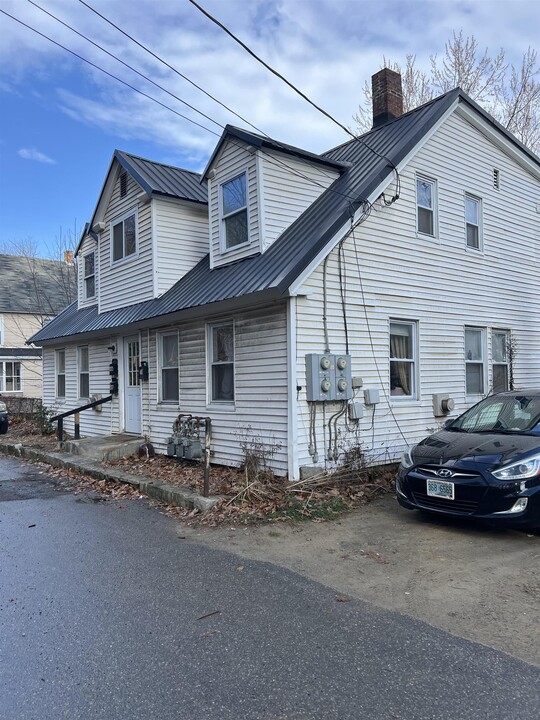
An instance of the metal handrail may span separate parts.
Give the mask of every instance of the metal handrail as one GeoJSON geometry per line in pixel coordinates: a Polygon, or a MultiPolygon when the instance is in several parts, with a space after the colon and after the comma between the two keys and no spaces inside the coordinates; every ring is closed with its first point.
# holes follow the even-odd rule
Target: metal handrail
{"type": "Polygon", "coordinates": [[[84,410],[93,408],[108,402],[112,401],[114,396],[112,394],[108,396],[92,402],[57,415],[49,419],[52,422],[57,421],[57,439],[59,447],[62,447],[63,443],[63,419],[68,416],[75,415],[74,428],[74,435],[75,439],[80,439],[80,422],[79,413],[84,410]]]}

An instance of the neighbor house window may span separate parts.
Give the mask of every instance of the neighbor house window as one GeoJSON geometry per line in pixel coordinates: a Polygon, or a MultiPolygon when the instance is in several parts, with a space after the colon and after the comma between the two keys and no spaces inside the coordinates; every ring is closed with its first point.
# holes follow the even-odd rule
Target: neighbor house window
{"type": "Polygon", "coordinates": [[[21,374],[21,363],[17,361],[7,361],[3,362],[0,362],[0,392],[20,392],[22,389],[21,374]]]}
{"type": "Polygon", "coordinates": [[[210,376],[210,401],[215,402],[234,402],[234,323],[223,324],[210,326],[209,331],[209,354],[210,376]]]}
{"type": "Polygon", "coordinates": [[[88,347],[78,347],[78,366],[79,398],[90,398],[89,383],[89,354],[88,347]]]}
{"type": "Polygon", "coordinates": [[[390,321],[390,393],[392,397],[402,397],[411,398],[416,396],[416,322],[390,321]]]}
{"type": "Polygon", "coordinates": [[[435,237],[436,231],[436,181],[421,177],[417,177],[416,184],[417,220],[417,232],[435,237]]]}
{"type": "Polygon", "coordinates": [[[222,216],[224,243],[225,250],[231,248],[244,244],[248,242],[247,183],[247,177],[245,172],[243,174],[225,183],[221,187],[222,216]]]}
{"type": "Polygon", "coordinates": [[[492,330],[492,360],[493,392],[495,393],[509,390],[509,357],[510,335],[509,331],[503,330],[492,330]]]}
{"type": "Polygon", "coordinates": [[[66,384],[66,371],[65,360],[65,350],[56,350],[56,397],[61,398],[65,398],[66,384]]]}
{"type": "Polygon", "coordinates": [[[136,214],[134,212],[113,223],[111,232],[112,238],[112,256],[113,262],[136,254],[137,250],[136,231],[136,214]]]}
{"type": "Polygon", "coordinates": [[[466,393],[469,395],[475,395],[484,394],[485,390],[485,331],[481,328],[465,328],[465,351],[466,373],[466,393]]]}
{"type": "Polygon", "coordinates": [[[95,297],[96,288],[95,277],[95,253],[92,252],[84,256],[83,261],[84,283],[84,295],[85,299],[90,299],[95,297]]]}
{"type": "Polygon", "coordinates": [[[179,363],[178,340],[178,333],[161,336],[159,340],[159,351],[161,375],[161,387],[160,400],[163,402],[173,402],[178,404],[179,400],[179,363]]]}
{"type": "Polygon", "coordinates": [[[465,197],[466,242],[468,248],[481,249],[481,201],[477,198],[467,195],[465,197]]]}

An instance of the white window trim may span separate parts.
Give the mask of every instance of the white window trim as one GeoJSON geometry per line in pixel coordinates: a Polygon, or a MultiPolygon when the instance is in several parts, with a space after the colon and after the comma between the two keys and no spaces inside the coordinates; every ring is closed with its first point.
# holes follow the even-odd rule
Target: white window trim
{"type": "Polygon", "coordinates": [[[0,347],[5,344],[4,341],[4,320],[3,315],[0,314],[0,347]]]}
{"type": "Polygon", "coordinates": [[[511,360],[508,353],[509,346],[511,342],[512,334],[510,330],[506,328],[501,328],[493,327],[491,330],[491,355],[490,359],[491,381],[491,387],[494,391],[494,366],[507,366],[507,391],[510,387],[510,370],[511,360]],[[506,338],[506,362],[495,362],[493,355],[493,338],[494,334],[505,334],[506,338]]]}
{"type": "Polygon", "coordinates": [[[465,246],[466,250],[475,253],[483,253],[483,211],[482,198],[466,191],[464,194],[464,220],[465,246]],[[478,249],[467,244],[467,226],[468,225],[466,212],[466,202],[469,199],[478,202],[478,240],[479,244],[478,249]]]}
{"type": "Polygon", "coordinates": [[[478,399],[486,396],[486,390],[488,386],[488,368],[487,345],[487,328],[478,326],[468,325],[464,325],[463,344],[463,355],[465,363],[465,394],[466,398],[473,398],[478,399]],[[467,360],[466,354],[465,335],[467,330],[475,330],[481,332],[481,339],[482,359],[481,363],[483,367],[483,392],[479,393],[469,393],[467,389],[467,373],[466,375],[467,364],[480,364],[480,361],[467,360]]]}
{"type": "Polygon", "coordinates": [[[110,255],[110,263],[111,267],[114,267],[131,262],[139,257],[139,239],[138,216],[138,206],[135,206],[121,216],[116,217],[110,221],[109,233],[110,255]],[[123,257],[117,260],[114,260],[113,255],[113,227],[133,215],[135,216],[135,253],[123,257]]]}
{"type": "Polygon", "coordinates": [[[83,296],[85,301],[92,300],[96,299],[97,293],[97,281],[96,262],[97,254],[96,250],[92,250],[85,253],[82,257],[82,264],[83,286],[83,296]],[[94,270],[93,275],[85,275],[86,258],[92,254],[94,255],[94,270]],[[94,295],[90,296],[87,294],[86,285],[86,280],[91,277],[94,277],[94,295]]]}
{"type": "Polygon", "coordinates": [[[439,235],[438,219],[438,184],[437,180],[424,174],[418,173],[415,177],[414,189],[415,193],[415,218],[416,234],[424,238],[438,239],[439,235]],[[433,186],[433,234],[425,233],[419,230],[418,223],[418,207],[425,207],[419,205],[418,198],[418,190],[417,185],[419,179],[431,183],[433,186]]]}
{"type": "Polygon", "coordinates": [[[89,399],[91,395],[90,390],[90,357],[89,346],[86,345],[82,346],[77,346],[77,383],[78,399],[89,399]],[[83,373],[88,375],[88,395],[81,395],[81,384],[80,379],[83,372],[81,368],[81,350],[87,349],[88,366],[88,370],[83,373]]]}
{"type": "Polygon", "coordinates": [[[251,243],[250,232],[250,211],[249,192],[250,174],[249,167],[230,176],[220,181],[217,187],[218,197],[219,239],[220,237],[220,251],[222,256],[240,249],[248,247],[251,243]],[[242,176],[243,174],[246,178],[246,203],[247,241],[229,248],[226,246],[225,219],[232,216],[244,209],[244,207],[226,215],[223,214],[223,197],[222,190],[224,185],[242,176]]]}
{"type": "Polygon", "coordinates": [[[180,406],[180,336],[179,331],[174,331],[170,332],[161,332],[156,335],[156,355],[158,359],[157,375],[158,373],[157,386],[158,393],[157,400],[158,404],[169,406],[178,407],[180,406]],[[162,338],[170,336],[175,336],[177,340],[178,364],[177,370],[178,392],[178,401],[172,400],[163,400],[162,381],[162,372],[163,368],[162,363],[163,353],[162,338]]]}
{"type": "Polygon", "coordinates": [[[55,350],[55,399],[65,400],[67,388],[66,387],[66,372],[67,354],[65,348],[55,350]],[[58,358],[60,352],[64,352],[64,373],[63,371],[64,379],[64,395],[59,397],[58,390],[58,378],[59,374],[58,369],[58,358]]]}
{"type": "Polygon", "coordinates": [[[391,403],[395,402],[399,404],[417,402],[419,398],[419,390],[420,386],[419,375],[419,324],[417,320],[406,319],[393,317],[388,319],[388,351],[389,355],[388,368],[388,397],[391,403]],[[393,361],[400,361],[401,359],[391,358],[390,339],[391,324],[400,324],[407,325],[412,327],[412,339],[413,359],[410,361],[413,366],[413,371],[411,375],[413,384],[413,391],[411,395],[392,395],[390,385],[390,363],[393,361]]]}
{"type": "Polygon", "coordinates": [[[3,357],[0,361],[2,364],[2,371],[0,375],[0,392],[5,395],[23,394],[24,390],[24,364],[21,360],[14,358],[7,358],[3,357]],[[20,390],[6,390],[5,385],[6,373],[5,364],[9,362],[12,363],[18,363],[20,366],[20,390]]]}
{"type": "Polygon", "coordinates": [[[206,325],[206,353],[207,403],[207,407],[212,408],[218,408],[227,411],[235,411],[236,407],[237,390],[236,383],[236,325],[234,319],[224,319],[224,320],[208,323],[206,325]],[[213,329],[221,326],[232,326],[233,338],[233,394],[234,398],[232,401],[226,400],[212,400],[212,365],[213,339],[212,335],[213,329]]]}

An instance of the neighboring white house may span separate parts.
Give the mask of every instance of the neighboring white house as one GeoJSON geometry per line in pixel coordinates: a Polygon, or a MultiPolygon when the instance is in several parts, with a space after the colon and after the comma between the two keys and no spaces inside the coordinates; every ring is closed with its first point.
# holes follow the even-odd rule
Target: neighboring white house
{"type": "Polygon", "coordinates": [[[78,247],[79,299],[31,339],[44,347],[44,403],[63,411],[84,404],[92,396],[109,394],[110,368],[118,364],[118,395],[99,412],[83,411],[80,430],[87,435],[129,432],[147,436],[162,453],[178,413],[209,416],[213,424],[213,462],[236,465],[242,461],[242,439],[248,436],[279,447],[271,460],[275,471],[296,479],[300,466],[332,464],[359,443],[373,461],[392,460],[445,418],[453,399],[456,414],[493,390],[540,385],[540,295],[537,282],[540,253],[540,161],[458,88],[403,116],[399,107],[400,77],[387,68],[374,76],[374,130],[319,156],[228,125],[202,176],[115,151],[93,218],[78,247]]]}

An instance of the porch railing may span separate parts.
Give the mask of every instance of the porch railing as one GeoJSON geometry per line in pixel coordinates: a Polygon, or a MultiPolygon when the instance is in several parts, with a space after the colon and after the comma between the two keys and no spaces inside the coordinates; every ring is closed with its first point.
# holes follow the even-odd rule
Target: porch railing
{"type": "Polygon", "coordinates": [[[75,415],[74,422],[74,439],[80,439],[80,412],[113,401],[113,395],[108,396],[100,399],[49,418],[51,422],[57,422],[57,439],[59,447],[63,447],[63,419],[69,416],[75,415]]]}

